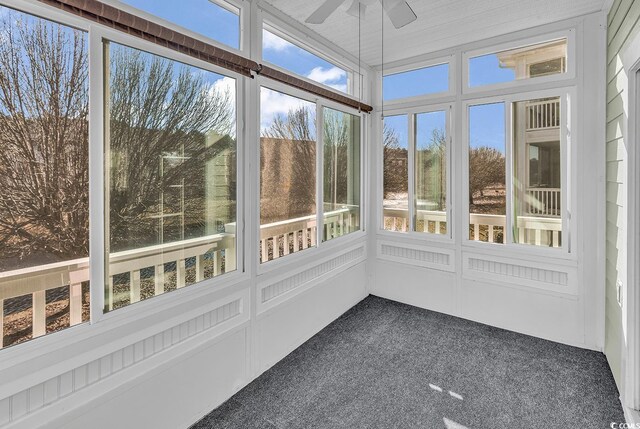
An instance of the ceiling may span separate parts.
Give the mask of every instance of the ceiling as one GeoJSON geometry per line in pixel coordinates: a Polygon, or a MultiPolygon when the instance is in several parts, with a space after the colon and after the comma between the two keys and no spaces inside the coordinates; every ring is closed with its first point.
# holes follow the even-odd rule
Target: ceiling
{"type": "MultiPolygon", "coordinates": [[[[384,17],[384,62],[386,63],[448,48],[463,44],[602,10],[608,0],[408,0],[419,19],[399,30],[394,28],[388,18],[384,17]]],[[[357,57],[358,53],[358,19],[345,13],[352,0],[348,0],[321,25],[304,24],[304,20],[320,5],[322,1],[276,0],[265,0],[273,7],[316,32],[331,42],[357,57]]],[[[381,64],[381,7],[379,2],[368,7],[360,29],[362,36],[360,49],[362,62],[374,66],[381,64]]]]}

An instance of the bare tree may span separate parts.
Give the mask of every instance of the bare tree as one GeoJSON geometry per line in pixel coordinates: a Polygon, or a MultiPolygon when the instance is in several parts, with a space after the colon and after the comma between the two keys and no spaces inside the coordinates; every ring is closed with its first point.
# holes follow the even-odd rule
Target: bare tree
{"type": "Polygon", "coordinates": [[[10,269],[23,264],[26,259],[36,259],[36,264],[86,256],[88,251],[88,63],[86,34],[16,12],[9,12],[0,24],[0,151],[0,244],[2,259],[13,258],[10,269]]]}
{"type": "Polygon", "coordinates": [[[204,72],[146,53],[112,43],[110,47],[110,84],[109,149],[111,153],[110,196],[110,226],[112,249],[122,249],[158,243],[161,226],[150,215],[162,215],[173,208],[167,203],[160,207],[164,200],[169,201],[171,188],[183,187],[185,194],[180,196],[186,206],[183,211],[191,214],[190,218],[199,223],[176,228],[201,229],[204,225],[204,191],[207,179],[203,168],[206,162],[230,150],[235,153],[235,141],[232,137],[234,107],[229,93],[216,91],[212,83],[205,79],[204,72]],[[213,136],[216,144],[208,145],[206,140],[213,136]]]}
{"type": "Polygon", "coordinates": [[[474,195],[482,196],[487,187],[494,185],[499,185],[504,186],[505,182],[505,157],[499,150],[489,147],[477,147],[469,150],[469,204],[474,205],[474,195]]]}
{"type": "Polygon", "coordinates": [[[385,193],[407,192],[408,188],[408,170],[407,172],[408,153],[407,149],[400,146],[398,134],[394,129],[385,125],[383,129],[383,157],[384,161],[383,170],[383,179],[384,183],[383,188],[385,193]]]}
{"type": "Polygon", "coordinates": [[[446,135],[444,130],[435,128],[432,132],[430,139],[427,145],[416,148],[416,175],[417,179],[416,188],[416,195],[418,199],[427,201],[436,206],[432,208],[441,211],[446,207],[446,135]]]}

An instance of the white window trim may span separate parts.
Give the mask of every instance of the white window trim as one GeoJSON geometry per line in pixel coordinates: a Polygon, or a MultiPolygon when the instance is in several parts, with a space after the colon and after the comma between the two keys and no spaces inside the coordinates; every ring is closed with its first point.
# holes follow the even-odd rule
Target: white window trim
{"type": "Polygon", "coordinates": [[[576,28],[570,28],[563,31],[547,33],[528,38],[515,41],[503,43],[469,51],[462,52],[462,94],[478,94],[502,89],[513,88],[522,88],[522,90],[533,85],[537,85],[545,83],[571,80],[576,78],[576,28]],[[524,79],[516,80],[500,83],[474,86],[470,87],[469,76],[469,62],[471,58],[497,53],[508,50],[543,43],[560,39],[567,39],[567,51],[566,72],[557,74],[524,79]]]}
{"type": "MultiPolygon", "coordinates": [[[[261,276],[276,270],[281,270],[285,266],[306,260],[319,252],[325,252],[331,249],[341,248],[366,237],[366,213],[365,206],[367,199],[364,193],[366,188],[365,183],[367,165],[365,164],[367,150],[365,130],[366,130],[366,115],[353,108],[319,97],[297,88],[263,77],[258,75],[257,82],[258,88],[265,88],[315,104],[316,108],[316,240],[316,246],[312,247],[278,258],[263,262],[257,261],[257,275],[261,276]],[[361,117],[360,162],[360,230],[326,241],[322,241],[322,231],[324,211],[322,202],[323,196],[323,143],[323,128],[322,123],[323,111],[324,107],[361,117]]],[[[258,210],[258,218],[254,230],[255,237],[259,240],[260,234],[260,193],[254,196],[254,201],[258,210]]],[[[260,174],[257,174],[254,185],[258,191],[260,188],[260,174]]],[[[260,166],[260,150],[257,150],[256,166],[260,166]]],[[[258,128],[258,140],[260,137],[260,113],[257,118],[258,128]]]]}
{"type": "Polygon", "coordinates": [[[439,92],[419,94],[414,96],[396,98],[388,100],[384,100],[385,111],[406,105],[413,105],[421,103],[430,103],[437,100],[455,96],[457,92],[456,78],[457,74],[457,62],[454,54],[442,57],[436,57],[431,59],[420,61],[416,63],[392,66],[384,70],[383,79],[388,76],[425,69],[431,67],[448,64],[448,90],[439,92]]]}
{"type": "Polygon", "coordinates": [[[470,212],[468,201],[469,185],[469,110],[469,106],[497,103],[505,103],[506,187],[506,213],[505,240],[504,244],[474,241],[464,236],[462,242],[463,248],[474,249],[478,251],[492,249],[498,252],[507,252],[525,257],[535,255],[576,261],[578,257],[579,238],[576,233],[576,221],[577,195],[573,190],[577,179],[576,174],[577,150],[572,150],[572,141],[580,141],[572,124],[577,124],[577,109],[569,109],[568,105],[576,101],[576,90],[572,86],[561,89],[550,89],[468,100],[463,102],[462,141],[463,162],[462,183],[463,215],[461,230],[468,228],[470,212]],[[512,213],[513,201],[512,164],[513,147],[511,106],[514,102],[557,96],[561,98],[561,134],[561,157],[564,161],[561,166],[562,224],[562,243],[560,248],[551,248],[513,242],[512,227],[513,222],[512,213]]]}
{"type": "Polygon", "coordinates": [[[455,117],[454,104],[450,103],[434,104],[406,109],[395,109],[385,110],[384,117],[397,116],[406,116],[408,123],[408,212],[409,220],[407,232],[389,231],[384,228],[383,186],[384,182],[384,149],[382,144],[377,145],[378,156],[381,161],[379,172],[382,179],[382,184],[379,198],[378,213],[380,220],[377,233],[382,236],[390,237],[405,237],[426,240],[433,242],[448,243],[453,244],[456,236],[456,227],[453,221],[452,195],[453,189],[452,182],[453,158],[453,128],[455,117]],[[446,124],[446,143],[447,169],[446,176],[447,234],[438,234],[415,231],[415,151],[416,145],[415,124],[416,116],[423,113],[441,112],[445,112],[446,124]]]}

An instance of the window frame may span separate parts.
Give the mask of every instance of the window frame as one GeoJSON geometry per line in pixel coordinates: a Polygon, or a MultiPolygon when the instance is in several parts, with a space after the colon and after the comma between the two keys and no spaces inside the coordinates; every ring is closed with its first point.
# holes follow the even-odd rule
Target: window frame
{"type": "Polygon", "coordinates": [[[229,45],[168,20],[136,7],[122,0],[101,0],[106,4],[113,6],[178,32],[189,36],[193,38],[235,53],[244,55],[248,50],[248,38],[245,34],[247,25],[245,16],[249,15],[247,7],[243,2],[236,0],[207,0],[232,13],[238,13],[239,30],[238,39],[238,48],[229,45]]]}
{"type": "Polygon", "coordinates": [[[462,52],[462,95],[476,95],[481,93],[504,89],[515,89],[522,90],[533,85],[538,85],[550,82],[569,81],[576,78],[576,32],[575,28],[570,28],[565,30],[542,34],[536,36],[518,40],[496,44],[481,48],[462,52]],[[470,59],[487,55],[496,54],[505,51],[558,40],[566,39],[567,43],[566,71],[562,73],[536,77],[529,77],[525,79],[515,79],[512,81],[490,84],[474,86],[470,86],[470,69],[469,65],[470,59]]]}
{"type": "MultiPolygon", "coordinates": [[[[258,255],[256,259],[258,276],[281,269],[285,266],[308,260],[310,254],[341,248],[361,239],[367,234],[366,212],[365,207],[368,200],[365,194],[367,178],[366,168],[367,150],[366,140],[367,136],[367,117],[364,113],[357,110],[311,94],[301,90],[258,75],[257,80],[258,89],[265,88],[316,104],[316,157],[315,161],[316,171],[316,247],[297,252],[261,263],[258,255]],[[324,150],[323,115],[324,108],[328,108],[360,117],[360,209],[360,230],[326,241],[322,241],[322,230],[320,226],[324,224],[323,189],[323,154],[324,150]]],[[[258,209],[258,217],[254,231],[255,237],[259,239],[260,235],[260,195],[258,191],[252,198],[258,209]]],[[[261,179],[258,172],[254,183],[255,189],[260,189],[261,179]]],[[[258,128],[258,141],[260,137],[260,122],[261,116],[258,108],[257,124],[258,128]]],[[[256,152],[256,165],[260,166],[260,151],[259,148],[256,152]]]]}
{"type": "Polygon", "coordinates": [[[89,131],[90,168],[89,177],[91,241],[90,246],[90,261],[95,261],[90,269],[91,324],[113,319],[135,316],[166,304],[176,306],[203,290],[214,288],[220,290],[238,283],[242,278],[246,277],[246,263],[243,258],[245,237],[243,224],[245,216],[244,195],[246,186],[239,181],[244,175],[244,138],[242,117],[244,110],[243,76],[192,57],[118,31],[93,24],[89,33],[90,68],[89,75],[90,82],[89,97],[89,119],[93,124],[89,131]],[[237,178],[236,199],[236,269],[223,275],[204,280],[179,289],[108,312],[104,312],[106,278],[108,263],[108,254],[105,223],[108,219],[108,215],[105,211],[108,194],[108,179],[105,175],[105,162],[108,151],[108,143],[104,134],[108,112],[105,107],[108,95],[104,93],[105,84],[104,41],[116,43],[220,75],[236,79],[235,113],[237,178]]]}
{"type": "Polygon", "coordinates": [[[407,103],[428,103],[442,98],[454,96],[457,92],[456,78],[457,74],[457,63],[455,53],[447,56],[439,56],[430,59],[403,65],[395,65],[384,70],[381,79],[383,81],[385,77],[393,75],[405,73],[446,64],[448,65],[448,90],[440,92],[423,94],[407,97],[402,97],[389,100],[384,100],[385,112],[388,108],[391,110],[407,103]]]}
{"type": "Polygon", "coordinates": [[[346,95],[358,99],[364,99],[360,93],[360,82],[366,82],[366,72],[363,66],[360,71],[360,76],[358,79],[358,64],[354,64],[345,57],[333,52],[327,55],[327,50],[322,50],[311,36],[303,33],[283,22],[277,17],[262,10],[258,20],[261,24],[260,28],[256,29],[257,35],[257,61],[270,67],[288,74],[292,74],[301,79],[311,84],[319,86],[340,95],[346,95]],[[263,52],[263,30],[266,30],[299,48],[306,51],[331,64],[344,70],[347,74],[347,91],[343,92],[322,83],[312,80],[305,76],[294,72],[272,63],[264,59],[263,52]]]}
{"type": "Polygon", "coordinates": [[[469,227],[470,209],[468,200],[469,188],[469,107],[476,105],[505,103],[505,141],[506,177],[505,184],[507,192],[506,197],[505,232],[504,243],[493,243],[470,240],[468,234],[463,234],[462,243],[463,248],[484,251],[491,249],[497,252],[508,252],[525,256],[533,255],[572,260],[577,260],[578,247],[576,229],[576,222],[572,219],[577,212],[577,196],[572,190],[577,179],[576,175],[577,151],[572,149],[572,143],[577,140],[574,124],[577,124],[577,109],[570,106],[576,105],[577,89],[569,86],[559,88],[521,92],[505,95],[497,95],[481,98],[468,99],[463,102],[462,123],[462,195],[463,205],[462,230],[467,231],[469,227]],[[513,103],[547,97],[559,97],[561,108],[560,141],[561,151],[561,196],[562,218],[562,242],[558,249],[515,242],[512,229],[514,220],[513,205],[513,149],[514,145],[513,128],[513,103]]]}
{"type": "MultiPolygon", "coordinates": [[[[382,122],[383,127],[384,118],[388,116],[395,116],[406,115],[408,119],[408,165],[407,169],[408,179],[408,209],[409,223],[407,232],[392,231],[384,229],[384,209],[382,196],[378,196],[380,203],[377,208],[380,219],[377,233],[383,236],[392,237],[404,237],[425,239],[429,241],[445,243],[453,243],[456,237],[456,227],[454,219],[452,192],[455,188],[452,182],[453,176],[452,171],[454,167],[453,159],[454,153],[453,137],[455,114],[455,103],[441,103],[439,104],[431,104],[418,107],[393,109],[385,110],[382,122]],[[446,162],[447,170],[446,174],[447,234],[438,234],[415,231],[416,210],[415,177],[416,126],[417,115],[425,113],[444,112],[445,112],[446,128],[446,154],[447,158],[446,162]]],[[[382,144],[377,145],[380,166],[377,170],[380,174],[380,190],[383,191],[384,181],[384,149],[382,144]]]]}

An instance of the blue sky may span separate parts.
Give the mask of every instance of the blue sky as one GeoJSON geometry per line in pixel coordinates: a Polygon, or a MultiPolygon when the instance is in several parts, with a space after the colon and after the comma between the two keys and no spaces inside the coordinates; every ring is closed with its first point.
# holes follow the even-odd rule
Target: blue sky
{"type": "MultiPolygon", "coordinates": [[[[173,2],[153,0],[122,0],[127,4],[146,11],[235,48],[239,48],[239,16],[208,0],[191,0],[180,3],[180,7],[176,8],[173,2]]],[[[347,74],[345,70],[289,42],[267,30],[263,30],[263,60],[318,82],[342,91],[347,90],[347,74]]],[[[384,78],[383,96],[385,100],[410,96],[443,92],[448,89],[449,64],[441,64],[399,74],[389,75],[384,78]]],[[[472,106],[469,111],[470,143],[472,147],[489,146],[505,152],[504,103],[480,106],[472,106]]],[[[497,55],[491,54],[469,59],[469,85],[475,86],[505,82],[516,79],[513,70],[500,68],[497,55]]],[[[303,103],[299,100],[271,90],[263,90],[261,97],[262,114],[261,128],[267,127],[275,115],[284,114],[303,103]]],[[[425,138],[430,138],[434,126],[445,127],[443,114],[419,115],[418,120],[418,143],[425,138]]],[[[394,128],[402,141],[407,142],[406,117],[386,118],[387,125],[394,128]]],[[[223,77],[217,75],[213,82],[223,77]]],[[[227,87],[232,82],[225,82],[227,87]]]]}

